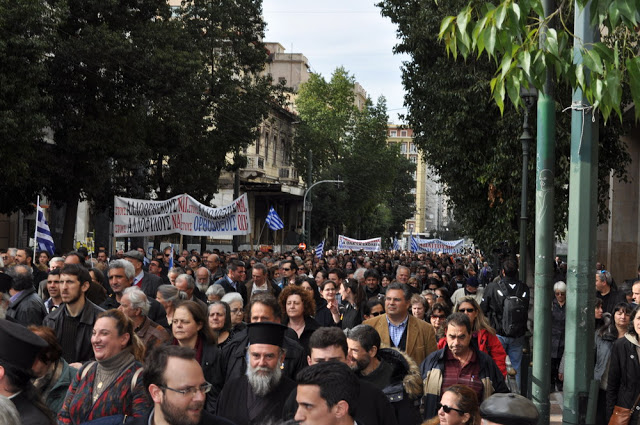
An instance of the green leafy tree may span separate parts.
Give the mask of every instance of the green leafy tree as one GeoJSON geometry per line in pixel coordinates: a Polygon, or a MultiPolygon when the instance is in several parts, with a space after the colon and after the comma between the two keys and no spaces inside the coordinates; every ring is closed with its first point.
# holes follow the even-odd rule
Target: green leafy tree
{"type": "MultiPolygon", "coordinates": [[[[519,139],[522,131],[522,116],[512,107],[499,108],[490,96],[491,82],[496,68],[492,62],[469,55],[464,62],[446,54],[445,47],[438,39],[442,20],[467,5],[466,1],[435,2],[431,0],[385,0],[379,4],[383,14],[397,24],[400,42],[395,48],[396,52],[410,54],[412,59],[403,66],[403,82],[406,92],[405,102],[408,107],[408,121],[416,136],[414,141],[419,147],[427,162],[440,177],[444,194],[448,197],[457,224],[462,234],[472,237],[477,245],[487,251],[501,241],[509,241],[513,248],[518,238],[520,204],[522,151],[519,139]]],[[[569,114],[560,111],[571,103],[571,95],[567,86],[558,89],[555,197],[555,230],[560,237],[567,226],[569,155],[569,114]]],[[[608,215],[605,199],[608,188],[608,176],[611,169],[618,178],[624,178],[624,168],[630,159],[618,137],[625,130],[615,122],[601,127],[600,147],[601,151],[599,167],[600,181],[599,187],[601,220],[608,215]]],[[[535,173],[535,161],[531,160],[529,170],[530,194],[534,193],[535,173]]],[[[528,217],[534,217],[535,197],[529,196],[528,217]]],[[[533,224],[531,219],[528,231],[530,241],[533,237],[533,224]]],[[[535,144],[530,149],[535,153],[535,144]]]]}
{"type": "Polygon", "coordinates": [[[313,75],[309,81],[301,86],[298,99],[296,103],[302,120],[296,142],[294,157],[301,173],[306,172],[308,149],[313,151],[313,175],[318,180],[328,180],[340,178],[345,183],[340,185],[319,185],[312,193],[312,201],[316,200],[312,214],[312,236],[322,239],[325,229],[331,229],[331,240],[335,242],[337,235],[344,232],[356,238],[387,237],[402,230],[405,220],[412,216],[415,206],[410,190],[414,185],[411,175],[416,166],[399,153],[399,148],[386,144],[387,117],[385,98],[380,98],[375,105],[369,100],[361,111],[356,108],[354,90],[355,78],[343,68],[337,68],[328,82],[320,75],[313,75]]]}
{"type": "Polygon", "coordinates": [[[0,0],[0,156],[2,163],[0,170],[0,213],[12,213],[20,209],[32,209],[44,178],[41,167],[46,158],[41,155],[44,144],[43,139],[47,123],[46,108],[49,98],[41,92],[41,86],[46,79],[47,73],[42,59],[51,49],[51,41],[54,35],[55,16],[45,3],[26,0],[0,0]]]}

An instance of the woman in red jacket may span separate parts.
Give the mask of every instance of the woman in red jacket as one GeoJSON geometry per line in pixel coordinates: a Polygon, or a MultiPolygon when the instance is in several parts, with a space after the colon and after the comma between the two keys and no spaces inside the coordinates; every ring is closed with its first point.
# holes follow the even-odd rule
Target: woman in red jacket
{"type": "MultiPolygon", "coordinates": [[[[505,360],[506,358],[506,353],[496,334],[495,330],[490,326],[489,322],[473,296],[462,298],[454,308],[454,312],[461,312],[468,316],[472,325],[473,335],[477,340],[478,348],[482,351],[490,355],[502,373],[505,378],[507,373],[505,360]]],[[[438,349],[443,348],[446,344],[446,338],[442,338],[438,344],[438,349]]]]}

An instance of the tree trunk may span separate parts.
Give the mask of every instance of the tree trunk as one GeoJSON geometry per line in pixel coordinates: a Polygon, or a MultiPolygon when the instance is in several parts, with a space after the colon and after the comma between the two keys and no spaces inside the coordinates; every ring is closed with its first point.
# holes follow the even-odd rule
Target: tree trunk
{"type": "Polygon", "coordinates": [[[77,198],[73,200],[67,200],[64,221],[62,239],[62,244],[61,248],[63,253],[66,253],[70,251],[75,249],[74,244],[75,228],[77,216],[78,204],[79,202],[77,198]]]}

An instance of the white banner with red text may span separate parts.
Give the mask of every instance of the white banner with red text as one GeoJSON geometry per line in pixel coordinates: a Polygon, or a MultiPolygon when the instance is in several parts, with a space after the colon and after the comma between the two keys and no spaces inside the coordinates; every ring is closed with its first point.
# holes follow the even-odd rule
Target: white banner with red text
{"type": "Polygon", "coordinates": [[[464,239],[457,240],[451,241],[445,241],[438,239],[423,239],[418,237],[412,236],[418,247],[418,251],[436,252],[451,253],[460,252],[463,247],[464,239]]]}
{"type": "Polygon", "coordinates": [[[363,240],[359,240],[350,238],[340,235],[338,241],[338,250],[350,249],[353,250],[376,251],[380,251],[381,247],[381,237],[371,239],[363,240]]]}
{"type": "Polygon", "coordinates": [[[247,195],[243,194],[229,205],[217,208],[209,207],[199,202],[186,193],[163,201],[143,200],[119,197],[115,197],[114,206],[114,237],[133,236],[151,236],[178,233],[183,235],[216,237],[221,236],[248,235],[251,231],[251,220],[249,215],[247,195]]]}

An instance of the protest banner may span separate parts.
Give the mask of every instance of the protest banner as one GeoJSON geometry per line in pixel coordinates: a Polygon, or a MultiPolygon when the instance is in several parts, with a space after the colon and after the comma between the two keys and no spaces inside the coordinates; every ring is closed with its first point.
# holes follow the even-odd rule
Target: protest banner
{"type": "Polygon", "coordinates": [[[229,205],[217,208],[209,207],[197,201],[189,195],[183,194],[163,201],[143,200],[119,197],[115,197],[114,206],[114,237],[133,236],[151,236],[178,233],[183,235],[216,237],[221,236],[248,235],[251,231],[251,220],[249,215],[247,195],[243,194],[229,205]]]}
{"type": "Polygon", "coordinates": [[[338,241],[338,250],[348,249],[355,250],[376,251],[380,251],[381,247],[381,237],[371,239],[363,240],[359,240],[350,238],[340,235],[338,241]]]}
{"type": "Polygon", "coordinates": [[[438,239],[422,239],[418,237],[412,236],[418,247],[418,251],[437,252],[451,253],[458,252],[462,249],[464,240],[463,239],[452,241],[445,241],[438,239]]]}

